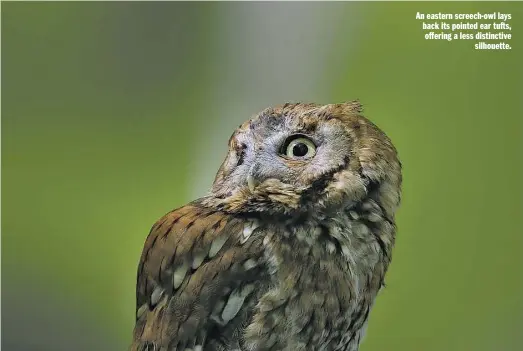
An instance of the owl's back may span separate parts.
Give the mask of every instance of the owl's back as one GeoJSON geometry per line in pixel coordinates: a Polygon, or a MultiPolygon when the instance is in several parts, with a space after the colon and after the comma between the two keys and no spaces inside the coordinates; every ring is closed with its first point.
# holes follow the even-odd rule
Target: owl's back
{"type": "Polygon", "coordinates": [[[268,285],[268,279],[262,268],[262,238],[249,238],[249,221],[244,218],[235,217],[203,207],[197,201],[167,214],[154,225],[145,243],[138,270],[137,287],[137,314],[131,350],[225,350],[237,348],[242,330],[251,318],[254,305],[268,285]]]}
{"type": "Polygon", "coordinates": [[[347,212],[322,221],[313,220],[285,221],[228,214],[207,208],[198,201],[169,213],[155,224],[145,244],[139,267],[137,289],[137,317],[132,350],[308,350],[357,350],[374,297],[381,286],[388,259],[378,238],[367,235],[371,228],[362,211],[357,219],[347,212]]]}

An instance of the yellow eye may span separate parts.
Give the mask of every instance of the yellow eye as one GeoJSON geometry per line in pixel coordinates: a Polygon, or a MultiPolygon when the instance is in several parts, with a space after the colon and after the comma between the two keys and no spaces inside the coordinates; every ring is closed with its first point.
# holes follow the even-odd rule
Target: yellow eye
{"type": "Polygon", "coordinates": [[[310,158],[314,156],[316,152],[316,147],[314,143],[310,139],[303,137],[298,137],[291,140],[288,144],[285,149],[285,155],[290,158],[297,159],[306,159],[310,158]]]}

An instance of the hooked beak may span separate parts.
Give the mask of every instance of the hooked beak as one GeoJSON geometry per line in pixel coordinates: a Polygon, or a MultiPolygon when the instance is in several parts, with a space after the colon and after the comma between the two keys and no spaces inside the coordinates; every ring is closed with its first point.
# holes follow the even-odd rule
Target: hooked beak
{"type": "Polygon", "coordinates": [[[256,175],[256,165],[253,165],[250,169],[247,176],[247,184],[249,189],[251,193],[253,193],[256,187],[261,183],[257,176],[256,175]]]}
{"type": "Polygon", "coordinates": [[[261,183],[260,182],[254,178],[250,173],[247,177],[247,184],[249,189],[252,194],[257,186],[261,183]]]}

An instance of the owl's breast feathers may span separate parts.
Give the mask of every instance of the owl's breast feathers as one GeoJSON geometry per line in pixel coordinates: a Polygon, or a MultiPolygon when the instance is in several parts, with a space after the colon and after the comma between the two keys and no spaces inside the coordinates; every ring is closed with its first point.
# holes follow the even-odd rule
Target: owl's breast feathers
{"type": "Polygon", "coordinates": [[[169,213],[154,225],[146,241],[138,269],[137,288],[137,312],[132,351],[151,350],[319,350],[357,350],[374,297],[382,284],[384,275],[389,262],[395,228],[375,203],[371,202],[325,222],[306,221],[299,225],[228,214],[205,207],[199,200],[169,213]]]}

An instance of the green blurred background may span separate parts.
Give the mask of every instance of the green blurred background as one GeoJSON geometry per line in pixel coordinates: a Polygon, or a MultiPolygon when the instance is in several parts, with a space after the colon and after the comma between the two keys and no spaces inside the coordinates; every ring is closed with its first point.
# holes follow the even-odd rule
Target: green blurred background
{"type": "Polygon", "coordinates": [[[153,222],[167,211],[206,193],[225,154],[228,138],[238,124],[265,107],[287,101],[339,102],[358,98],[366,105],[366,114],[388,133],[398,147],[404,166],[404,202],[398,216],[399,234],[386,289],[380,295],[371,316],[369,330],[361,351],[393,350],[522,350],[523,300],[522,182],[523,52],[523,3],[119,3],[56,3],[2,2],[2,350],[126,350],[134,322],[135,273],[143,242],[153,222]],[[474,51],[474,41],[425,42],[415,12],[511,12],[513,34],[512,51],[474,51]]]}

